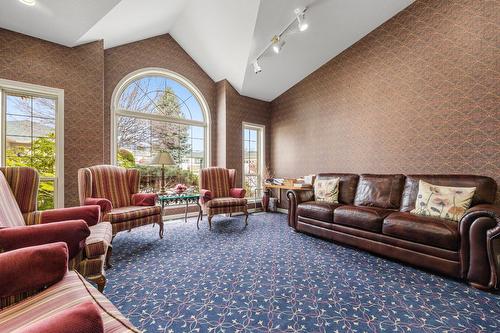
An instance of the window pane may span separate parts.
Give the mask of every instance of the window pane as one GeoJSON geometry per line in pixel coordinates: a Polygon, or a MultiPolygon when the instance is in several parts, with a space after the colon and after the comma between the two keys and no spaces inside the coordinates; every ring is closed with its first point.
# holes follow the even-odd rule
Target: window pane
{"type": "Polygon", "coordinates": [[[160,115],[176,118],[203,121],[204,119],[201,107],[193,94],[185,87],[174,80],[160,76],[148,76],[136,80],[126,87],[120,96],[118,102],[119,108],[131,111],[160,115]]]}
{"type": "Polygon", "coordinates": [[[30,116],[31,114],[31,98],[22,96],[8,95],[6,97],[6,111],[8,114],[17,115],[21,115],[30,116]]]}
{"type": "Polygon", "coordinates": [[[54,207],[54,198],[55,190],[54,181],[50,180],[45,180],[40,182],[39,188],[38,199],[38,209],[40,210],[53,209],[54,207]]]}
{"type": "Polygon", "coordinates": [[[258,189],[258,177],[256,176],[246,176],[245,178],[244,187],[246,190],[246,196],[249,197],[253,197],[255,192],[254,192],[257,187],[258,189]]]}
{"type": "Polygon", "coordinates": [[[250,130],[249,133],[249,140],[253,141],[257,141],[257,131],[253,130],[250,130]]]}
{"type": "Polygon", "coordinates": [[[31,114],[35,117],[55,119],[56,101],[57,100],[46,98],[34,97],[33,100],[33,114],[31,114]]]}
{"type": "Polygon", "coordinates": [[[119,165],[130,168],[135,167],[142,168],[141,191],[159,192],[161,180],[161,167],[148,165],[152,158],[161,151],[169,152],[175,163],[175,166],[166,166],[166,181],[167,189],[172,188],[179,183],[183,183],[194,188],[198,187],[198,175],[200,170],[204,165],[205,153],[204,128],[168,122],[157,121],[120,116],[117,123],[117,160],[119,165]],[[192,138],[192,134],[196,134],[199,138],[192,138]]]}

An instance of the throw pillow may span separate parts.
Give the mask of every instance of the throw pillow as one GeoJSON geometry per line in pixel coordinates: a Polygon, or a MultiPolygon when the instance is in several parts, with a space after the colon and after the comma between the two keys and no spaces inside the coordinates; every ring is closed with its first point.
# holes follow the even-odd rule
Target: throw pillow
{"type": "Polygon", "coordinates": [[[458,222],[462,217],[471,204],[472,198],[476,189],[475,187],[451,187],[434,185],[420,180],[419,183],[419,188],[415,208],[410,213],[415,215],[419,215],[442,218],[452,220],[458,222]]]}
{"type": "Polygon", "coordinates": [[[340,178],[333,178],[329,179],[316,179],[314,186],[314,190],[315,200],[320,201],[331,203],[338,203],[339,185],[340,178]]]}

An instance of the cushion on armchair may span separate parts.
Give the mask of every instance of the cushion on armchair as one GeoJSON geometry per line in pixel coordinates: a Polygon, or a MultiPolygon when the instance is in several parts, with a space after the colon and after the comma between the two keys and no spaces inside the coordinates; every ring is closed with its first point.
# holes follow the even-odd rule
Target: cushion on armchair
{"type": "Polygon", "coordinates": [[[100,333],[104,332],[103,321],[100,313],[97,307],[92,302],[88,301],[72,307],[35,322],[26,327],[20,329],[16,332],[23,333],[36,333],[40,332],[61,333],[100,333]]]}
{"type": "Polygon", "coordinates": [[[150,193],[136,193],[132,195],[132,205],[135,206],[153,206],[156,204],[157,196],[156,194],[150,193]]]}
{"type": "Polygon", "coordinates": [[[68,250],[66,244],[62,242],[54,243],[36,246],[28,247],[0,254],[0,297],[8,297],[20,293],[39,289],[57,282],[61,280],[67,272],[68,250]]]}
{"type": "Polygon", "coordinates": [[[96,205],[100,206],[101,214],[105,214],[113,209],[112,203],[108,199],[102,198],[86,198],[84,202],[84,205],[96,205]]]}
{"type": "Polygon", "coordinates": [[[242,188],[231,188],[230,191],[230,196],[234,198],[244,198],[246,194],[246,190],[242,188]]]}

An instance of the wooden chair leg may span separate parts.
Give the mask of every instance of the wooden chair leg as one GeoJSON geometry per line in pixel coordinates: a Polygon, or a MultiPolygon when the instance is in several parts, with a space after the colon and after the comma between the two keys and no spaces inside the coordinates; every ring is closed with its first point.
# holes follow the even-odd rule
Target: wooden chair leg
{"type": "Polygon", "coordinates": [[[105,268],[108,269],[112,267],[111,261],[112,251],[112,246],[109,246],[106,254],[105,263],[105,268]]]}
{"type": "Polygon", "coordinates": [[[106,280],[105,276],[102,275],[96,279],[94,279],[94,281],[97,285],[97,289],[102,293],[104,290],[106,284],[106,280]]]}
{"type": "Polygon", "coordinates": [[[209,230],[213,229],[212,228],[212,217],[213,217],[212,215],[208,215],[209,230]]]}
{"type": "Polygon", "coordinates": [[[245,226],[249,225],[248,224],[248,217],[249,215],[247,210],[245,210],[244,214],[245,212],[245,226]]]}

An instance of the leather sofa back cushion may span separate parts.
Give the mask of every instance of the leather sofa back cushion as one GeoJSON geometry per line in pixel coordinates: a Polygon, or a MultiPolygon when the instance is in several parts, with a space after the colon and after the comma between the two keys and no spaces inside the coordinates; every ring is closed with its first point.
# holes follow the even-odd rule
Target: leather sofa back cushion
{"type": "Polygon", "coordinates": [[[357,186],[358,184],[359,175],[355,174],[331,173],[321,173],[317,175],[317,179],[328,179],[339,178],[339,187],[338,202],[344,204],[353,204],[357,186]]]}
{"type": "Polygon", "coordinates": [[[490,177],[470,175],[407,175],[403,192],[401,206],[401,211],[408,212],[414,209],[419,187],[419,179],[432,184],[440,186],[467,187],[475,187],[476,190],[472,199],[471,207],[480,204],[492,204],[495,200],[497,185],[495,181],[490,177]]]}
{"type": "Polygon", "coordinates": [[[385,175],[363,174],[360,177],[357,188],[354,204],[357,206],[367,206],[391,209],[399,209],[400,207],[401,196],[404,186],[405,176],[401,174],[385,175]]]}

